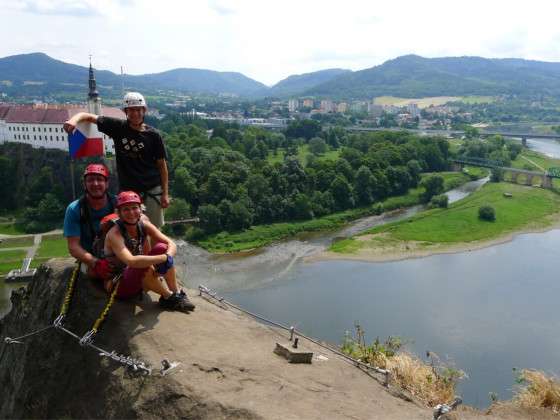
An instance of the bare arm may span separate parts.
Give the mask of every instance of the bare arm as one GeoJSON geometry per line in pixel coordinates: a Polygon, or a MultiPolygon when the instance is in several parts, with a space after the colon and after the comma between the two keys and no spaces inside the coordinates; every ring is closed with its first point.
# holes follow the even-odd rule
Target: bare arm
{"type": "Polygon", "coordinates": [[[162,189],[161,204],[161,208],[167,208],[169,205],[168,177],[168,171],[167,164],[165,159],[158,159],[156,162],[160,175],[162,189]]]}
{"type": "Polygon", "coordinates": [[[155,225],[148,221],[144,221],[144,226],[146,234],[150,236],[152,245],[156,244],[157,242],[161,242],[167,244],[168,248],[166,254],[173,256],[175,256],[177,251],[177,247],[173,240],[160,231],[155,225]]]}
{"type": "Polygon", "coordinates": [[[162,263],[167,261],[167,255],[165,254],[151,256],[147,255],[133,255],[128,249],[125,244],[124,239],[118,230],[118,227],[113,227],[107,235],[106,240],[108,242],[108,246],[121,262],[132,268],[143,268],[162,263]]]}
{"type": "Polygon", "coordinates": [[[97,258],[83,248],[80,243],[80,237],[67,237],[68,249],[69,253],[75,258],[85,264],[92,269],[94,268],[97,258]]]}
{"type": "Polygon", "coordinates": [[[87,122],[97,124],[98,115],[82,112],[76,114],[64,123],[63,128],[68,134],[72,133],[78,123],[83,122],[87,122]]]}

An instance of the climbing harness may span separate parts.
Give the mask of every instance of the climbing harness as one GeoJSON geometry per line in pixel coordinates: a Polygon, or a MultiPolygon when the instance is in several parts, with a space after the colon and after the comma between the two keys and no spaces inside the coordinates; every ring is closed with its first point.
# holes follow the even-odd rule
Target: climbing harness
{"type": "MultiPolygon", "coordinates": [[[[81,337],[68,329],[63,325],[70,306],[75,287],[75,284],[80,271],[81,262],[79,262],[73,271],[61,306],[60,313],[51,325],[16,338],[5,337],[4,342],[7,344],[24,344],[21,340],[41,333],[51,328],[55,328],[69,335],[78,340],[80,345],[86,347],[90,347],[98,352],[99,356],[106,357],[132,369],[148,375],[152,375],[152,369],[149,364],[130,356],[119,354],[115,351],[110,352],[99,347],[93,344],[93,340],[95,335],[99,330],[115,300],[120,277],[116,278],[116,284],[107,302],[100,315],[94,323],[92,329],[81,337]]],[[[175,362],[171,362],[165,359],[161,363],[163,368],[159,371],[163,377],[181,363],[175,362]]]]}
{"type": "MultiPolygon", "coordinates": [[[[207,295],[215,300],[219,303],[230,307],[247,314],[254,318],[275,326],[282,329],[290,332],[290,342],[294,338],[294,334],[309,341],[323,348],[328,350],[341,357],[367,373],[373,371],[383,376],[383,380],[382,382],[385,387],[389,387],[390,373],[388,370],[369,365],[353,358],[329,346],[301,333],[302,332],[296,330],[294,326],[288,327],[241,308],[219,296],[207,287],[203,285],[198,285],[199,296],[207,295]]],[[[295,338],[296,341],[299,338],[295,338]]]]}

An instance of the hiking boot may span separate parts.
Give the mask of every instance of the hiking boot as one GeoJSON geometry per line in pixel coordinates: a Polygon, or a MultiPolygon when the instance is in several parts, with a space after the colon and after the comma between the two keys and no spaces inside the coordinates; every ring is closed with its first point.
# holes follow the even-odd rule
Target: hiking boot
{"type": "Polygon", "coordinates": [[[195,306],[187,299],[185,294],[174,293],[166,299],[161,296],[159,300],[159,304],[165,309],[170,310],[186,311],[185,312],[194,310],[195,306]]]}
{"type": "Polygon", "coordinates": [[[176,294],[182,301],[182,305],[187,308],[187,310],[193,311],[195,309],[195,305],[190,301],[185,292],[181,289],[179,293],[177,294],[176,294]]]}

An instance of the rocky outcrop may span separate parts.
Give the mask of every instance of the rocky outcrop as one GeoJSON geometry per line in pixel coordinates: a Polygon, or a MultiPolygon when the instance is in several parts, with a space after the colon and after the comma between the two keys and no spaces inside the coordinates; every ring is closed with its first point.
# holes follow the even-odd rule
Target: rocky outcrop
{"type": "MultiPolygon", "coordinates": [[[[261,418],[245,409],[225,406],[179,383],[171,376],[137,374],[115,362],[101,357],[93,349],[81,347],[76,339],[58,330],[53,328],[25,340],[25,344],[0,344],[0,418],[169,418],[182,417],[203,419],[226,418],[261,418]]],[[[0,322],[0,337],[17,337],[50,324],[57,317],[73,267],[68,261],[54,260],[40,268],[38,274],[28,287],[17,290],[11,297],[13,308],[0,322]]],[[[134,308],[138,302],[124,302],[114,306],[95,343],[101,347],[127,355],[143,356],[131,337],[139,331],[134,325],[134,308]]],[[[106,303],[106,295],[82,275],[78,281],[65,326],[80,335],[88,331],[106,303]]]]}

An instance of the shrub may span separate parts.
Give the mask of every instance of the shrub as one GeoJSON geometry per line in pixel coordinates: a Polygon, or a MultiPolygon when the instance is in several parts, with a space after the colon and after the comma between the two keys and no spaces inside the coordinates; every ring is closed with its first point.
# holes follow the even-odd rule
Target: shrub
{"type": "Polygon", "coordinates": [[[496,217],[495,210],[492,206],[488,205],[485,205],[480,207],[478,212],[479,218],[480,219],[486,221],[495,221],[496,217]]]}
{"type": "Polygon", "coordinates": [[[549,377],[540,371],[532,370],[523,370],[517,381],[521,388],[516,390],[516,394],[513,399],[513,402],[523,407],[540,407],[552,409],[555,412],[560,411],[560,383],[556,377],[549,377]]]}
{"type": "Polygon", "coordinates": [[[442,208],[447,208],[449,199],[447,195],[445,194],[441,194],[439,195],[433,196],[430,201],[429,206],[432,208],[437,208],[435,207],[442,208]]]}
{"type": "Polygon", "coordinates": [[[491,171],[491,176],[490,178],[491,182],[499,182],[503,180],[503,170],[499,168],[493,168],[491,171]]]}
{"type": "Polygon", "coordinates": [[[429,363],[401,350],[404,343],[397,337],[390,337],[382,343],[378,338],[370,345],[366,345],[363,328],[356,324],[357,338],[352,338],[348,332],[345,336],[341,350],[346,354],[365,363],[388,370],[391,375],[391,381],[409,392],[429,406],[433,406],[439,403],[443,403],[451,400],[455,394],[455,388],[459,380],[467,376],[464,372],[440,361],[439,357],[434,352],[428,352],[429,363]]]}

